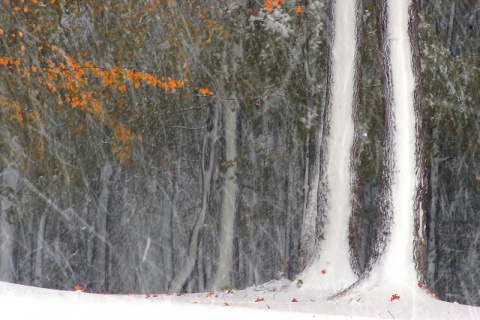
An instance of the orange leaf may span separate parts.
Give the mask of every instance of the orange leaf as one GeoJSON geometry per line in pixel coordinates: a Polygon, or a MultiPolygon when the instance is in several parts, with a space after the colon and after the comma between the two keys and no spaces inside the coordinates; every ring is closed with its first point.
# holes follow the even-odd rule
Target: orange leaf
{"type": "Polygon", "coordinates": [[[4,35],[4,33],[3,29],[0,28],[0,35],[4,35]]]}
{"type": "Polygon", "coordinates": [[[26,13],[27,13],[29,9],[27,8],[29,7],[24,7],[23,11],[26,13]]]}
{"type": "Polygon", "coordinates": [[[119,85],[118,87],[118,91],[119,90],[123,92],[126,92],[127,90],[126,86],[124,85],[119,85]]]}
{"type": "Polygon", "coordinates": [[[209,292],[206,293],[206,298],[211,298],[213,293],[209,292]]]}
{"type": "Polygon", "coordinates": [[[80,285],[76,285],[74,288],[74,292],[75,291],[83,292],[84,288],[81,286],[80,285]]]}
{"type": "Polygon", "coordinates": [[[203,95],[213,95],[213,93],[210,89],[206,88],[202,88],[198,89],[198,92],[203,95]]]}
{"type": "Polygon", "coordinates": [[[293,298],[291,302],[299,302],[295,299],[297,298],[293,298]]]}
{"type": "Polygon", "coordinates": [[[25,51],[25,46],[23,45],[21,45],[21,49],[20,47],[21,51],[25,51]]]}
{"type": "Polygon", "coordinates": [[[254,301],[256,302],[260,302],[264,301],[264,298],[258,298],[254,301]]]}
{"type": "Polygon", "coordinates": [[[146,298],[150,298],[150,294],[148,292],[145,297],[146,298]]]}
{"type": "Polygon", "coordinates": [[[401,299],[399,298],[401,297],[396,294],[393,294],[391,297],[391,301],[397,300],[401,299]]]}
{"type": "Polygon", "coordinates": [[[296,14],[298,14],[302,12],[302,7],[301,6],[297,6],[296,10],[295,11],[296,14]]]}
{"type": "Polygon", "coordinates": [[[267,0],[264,4],[264,6],[269,13],[272,12],[274,4],[271,0],[267,0]]]}
{"type": "Polygon", "coordinates": [[[324,269],[322,270],[321,271],[322,274],[326,274],[326,270],[324,269]]]}

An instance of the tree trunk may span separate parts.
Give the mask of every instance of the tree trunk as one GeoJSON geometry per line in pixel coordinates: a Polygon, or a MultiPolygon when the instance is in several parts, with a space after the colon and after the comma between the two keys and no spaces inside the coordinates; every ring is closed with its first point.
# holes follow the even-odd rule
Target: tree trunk
{"type": "Polygon", "coordinates": [[[202,154],[202,201],[201,208],[193,228],[190,240],[186,261],[181,269],[170,283],[169,292],[181,292],[192,272],[195,266],[197,260],[200,231],[204,224],[208,205],[208,200],[210,196],[212,177],[214,172],[215,162],[215,147],[217,140],[218,107],[211,105],[207,122],[207,126],[203,141],[202,154]]]}
{"type": "Polygon", "coordinates": [[[425,228],[424,217],[425,187],[426,189],[422,122],[424,109],[420,71],[420,58],[418,38],[418,14],[416,1],[376,0],[380,60],[383,72],[382,81],[385,110],[385,138],[383,150],[383,184],[381,210],[382,214],[381,229],[375,248],[373,263],[370,274],[375,273],[382,278],[400,283],[413,284],[420,280],[424,271],[425,246],[424,233],[425,228]]]}
{"type": "Polygon", "coordinates": [[[14,265],[13,250],[15,237],[13,225],[9,221],[8,215],[15,210],[14,204],[10,199],[8,195],[12,194],[13,196],[17,191],[17,186],[19,178],[17,171],[8,167],[1,171],[0,181],[2,190],[2,195],[0,199],[0,281],[13,282],[14,278],[14,265]]]}
{"type": "Polygon", "coordinates": [[[44,239],[47,216],[46,212],[40,212],[40,218],[38,227],[37,240],[35,256],[35,265],[34,274],[33,285],[39,287],[42,285],[43,271],[44,244],[44,239]]]}
{"type": "Polygon", "coordinates": [[[238,188],[237,185],[237,132],[238,110],[238,102],[234,99],[230,99],[225,102],[223,110],[224,114],[225,156],[225,160],[223,164],[226,168],[224,176],[224,184],[222,196],[222,201],[220,215],[219,255],[217,272],[213,283],[213,289],[217,290],[223,286],[232,284],[230,277],[233,261],[234,227],[238,188]]]}
{"type": "Polygon", "coordinates": [[[324,115],[323,140],[321,144],[321,163],[318,208],[319,234],[320,238],[315,260],[305,271],[305,286],[314,288],[320,286],[327,292],[336,292],[349,286],[357,279],[351,264],[349,241],[349,223],[353,208],[353,183],[356,179],[353,169],[354,140],[356,136],[356,111],[358,103],[358,83],[360,63],[358,46],[361,27],[359,26],[362,19],[362,1],[351,0],[347,3],[331,0],[328,12],[329,36],[329,64],[331,69],[327,73],[328,81],[326,91],[326,101],[324,115]]]}
{"type": "Polygon", "coordinates": [[[94,277],[93,290],[97,292],[105,292],[107,289],[107,271],[108,267],[107,254],[108,239],[107,228],[107,217],[109,213],[109,202],[111,195],[111,180],[113,173],[112,167],[110,163],[106,163],[101,169],[99,181],[99,187],[100,193],[97,200],[94,220],[95,224],[96,237],[94,242],[93,261],[93,269],[95,273],[94,277]]]}

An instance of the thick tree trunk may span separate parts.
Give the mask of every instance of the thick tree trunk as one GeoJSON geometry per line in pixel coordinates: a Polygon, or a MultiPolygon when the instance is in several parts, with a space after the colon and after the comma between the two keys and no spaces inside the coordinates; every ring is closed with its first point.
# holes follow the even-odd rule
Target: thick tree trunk
{"type": "Polygon", "coordinates": [[[207,126],[203,141],[202,154],[202,199],[201,208],[193,228],[188,249],[186,260],[183,266],[171,282],[169,288],[169,292],[181,292],[192,272],[197,261],[199,240],[201,229],[205,223],[205,219],[208,207],[208,200],[210,197],[212,177],[214,172],[215,164],[215,146],[217,141],[218,109],[217,107],[212,105],[210,109],[207,122],[207,126]]]}
{"type": "Polygon", "coordinates": [[[425,167],[423,151],[423,137],[422,120],[424,111],[421,88],[417,6],[416,1],[386,1],[376,0],[377,20],[379,35],[380,58],[383,74],[382,80],[385,109],[385,138],[383,154],[384,165],[382,199],[381,209],[382,213],[381,230],[376,245],[372,272],[384,278],[411,284],[421,279],[420,275],[424,272],[425,244],[424,235],[425,225],[424,221],[425,183],[425,167]]]}
{"type": "Polygon", "coordinates": [[[218,289],[223,286],[232,284],[230,277],[233,261],[234,227],[238,188],[237,185],[237,133],[238,111],[238,102],[233,98],[225,102],[223,110],[224,114],[225,157],[224,165],[226,169],[224,176],[224,184],[222,196],[222,201],[220,215],[220,233],[218,241],[220,250],[219,253],[217,273],[213,282],[213,289],[218,289]]]}
{"type": "Polygon", "coordinates": [[[329,3],[329,67],[325,109],[324,114],[323,140],[321,144],[321,164],[318,204],[319,235],[321,236],[314,262],[305,270],[305,287],[320,287],[328,292],[334,293],[351,285],[356,279],[350,255],[349,236],[349,226],[353,208],[353,189],[355,178],[352,153],[356,155],[354,141],[356,136],[356,111],[358,104],[358,91],[360,63],[358,46],[361,27],[359,25],[362,18],[362,6],[361,1],[352,0],[347,3],[333,0],[329,3]]]}

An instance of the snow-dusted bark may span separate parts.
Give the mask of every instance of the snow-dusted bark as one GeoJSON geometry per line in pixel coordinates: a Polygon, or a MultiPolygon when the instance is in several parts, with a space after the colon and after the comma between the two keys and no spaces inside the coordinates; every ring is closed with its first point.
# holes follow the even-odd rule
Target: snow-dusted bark
{"type": "Polygon", "coordinates": [[[226,285],[231,285],[230,274],[232,270],[234,234],[234,226],[238,187],[237,184],[237,166],[236,162],[237,152],[237,137],[238,105],[236,99],[230,99],[225,102],[223,110],[224,120],[225,152],[225,158],[224,165],[227,167],[224,175],[225,182],[223,188],[222,201],[220,215],[220,233],[218,241],[219,247],[218,269],[213,282],[213,288],[218,289],[226,285]]]}
{"type": "Polygon", "coordinates": [[[200,233],[201,229],[204,225],[207,211],[208,201],[210,194],[212,179],[215,166],[215,144],[217,143],[218,109],[212,105],[208,118],[206,131],[204,135],[202,151],[202,201],[201,208],[196,220],[191,236],[187,254],[186,260],[183,266],[171,282],[169,288],[169,292],[181,292],[193,270],[198,256],[198,250],[200,233]]]}
{"type": "Polygon", "coordinates": [[[35,262],[34,275],[33,282],[34,286],[41,286],[42,282],[43,274],[44,243],[45,229],[47,220],[47,216],[45,212],[42,212],[40,216],[37,237],[37,243],[35,251],[35,262]]]}
{"type": "Polygon", "coordinates": [[[99,183],[99,193],[94,215],[96,236],[93,249],[93,267],[95,271],[95,280],[93,284],[97,291],[107,291],[107,256],[108,242],[107,225],[109,210],[109,202],[111,195],[111,190],[110,188],[113,171],[111,164],[107,163],[102,168],[100,172],[99,183]]]}
{"type": "Polygon", "coordinates": [[[19,173],[15,170],[7,166],[0,174],[0,180],[2,192],[3,193],[0,198],[0,281],[12,282],[14,278],[14,260],[13,256],[14,238],[14,227],[8,220],[8,210],[14,210],[14,205],[11,200],[15,196],[12,194],[17,192],[17,186],[19,179],[19,173]]]}
{"type": "Polygon", "coordinates": [[[380,58],[383,74],[382,80],[385,109],[385,137],[383,155],[384,163],[382,201],[382,222],[375,250],[373,265],[369,274],[374,278],[410,284],[415,284],[424,268],[424,205],[425,175],[422,145],[422,124],[423,106],[422,102],[418,37],[417,5],[415,1],[377,0],[376,4],[377,8],[377,22],[379,30],[379,46],[380,58]]]}
{"type": "Polygon", "coordinates": [[[317,221],[322,221],[318,225],[317,238],[320,234],[316,256],[312,264],[306,269],[304,279],[305,287],[321,288],[327,292],[335,292],[351,285],[357,278],[351,264],[349,240],[349,224],[353,206],[353,189],[355,178],[353,161],[355,133],[355,111],[358,105],[358,73],[360,68],[358,48],[362,7],[361,1],[353,0],[349,1],[331,1],[329,11],[329,67],[325,109],[323,118],[324,126],[321,148],[321,158],[320,183],[318,193],[318,212],[317,221]]]}

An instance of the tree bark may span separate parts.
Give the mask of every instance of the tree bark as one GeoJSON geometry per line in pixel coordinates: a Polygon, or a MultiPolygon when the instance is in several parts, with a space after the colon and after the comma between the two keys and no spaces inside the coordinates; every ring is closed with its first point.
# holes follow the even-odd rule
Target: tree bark
{"type": "Polygon", "coordinates": [[[220,215],[219,253],[217,273],[213,282],[213,289],[217,290],[223,286],[227,285],[231,285],[230,275],[233,263],[234,227],[238,188],[236,174],[237,176],[237,133],[238,111],[238,102],[233,98],[226,101],[223,108],[224,118],[225,152],[225,158],[224,165],[226,169],[224,176],[224,184],[222,196],[222,201],[220,215]]]}
{"type": "Polygon", "coordinates": [[[34,274],[33,285],[39,287],[42,285],[43,271],[44,244],[44,239],[47,216],[46,212],[40,212],[40,218],[38,227],[37,240],[35,256],[35,265],[34,274]]]}
{"type": "Polygon", "coordinates": [[[306,270],[306,280],[314,286],[319,280],[323,289],[330,292],[336,292],[351,285],[357,278],[352,267],[349,242],[350,233],[349,228],[350,220],[353,210],[353,193],[356,180],[354,170],[356,159],[357,149],[354,142],[358,136],[357,119],[356,112],[358,105],[360,59],[358,47],[360,43],[358,39],[361,34],[361,24],[363,9],[361,1],[352,0],[347,3],[333,0],[329,2],[328,18],[329,66],[327,73],[326,102],[324,108],[322,141],[319,145],[321,152],[320,184],[318,189],[317,212],[317,231],[318,247],[314,261],[306,270]],[[325,275],[319,272],[325,269],[325,275]]]}
{"type": "Polygon", "coordinates": [[[410,283],[420,279],[424,271],[425,245],[424,235],[425,229],[424,213],[426,180],[423,147],[423,129],[422,124],[424,108],[420,70],[420,55],[418,39],[418,10],[416,1],[402,2],[376,0],[380,63],[382,67],[382,77],[383,99],[385,106],[385,137],[383,149],[383,184],[381,210],[382,214],[381,229],[376,243],[374,256],[372,262],[382,275],[388,278],[395,278],[410,283]],[[413,235],[414,242],[410,243],[413,235]]]}
{"type": "Polygon", "coordinates": [[[108,263],[107,256],[108,236],[107,231],[107,217],[109,213],[109,203],[111,195],[111,181],[113,173],[112,167],[110,163],[106,163],[102,168],[100,172],[99,183],[99,188],[100,192],[96,202],[95,215],[94,219],[96,235],[93,250],[93,266],[95,274],[94,277],[93,289],[97,292],[105,292],[107,289],[107,285],[108,281],[107,276],[108,263]]]}
{"type": "Polygon", "coordinates": [[[14,264],[13,251],[15,236],[13,225],[8,220],[9,210],[14,210],[14,205],[8,196],[9,194],[13,193],[15,194],[17,190],[17,186],[19,178],[17,171],[9,167],[5,168],[7,169],[2,170],[0,178],[1,186],[6,195],[2,195],[0,199],[0,281],[13,282],[14,278],[14,264]]]}
{"type": "Polygon", "coordinates": [[[189,244],[186,260],[183,266],[171,282],[169,288],[169,292],[181,292],[192,272],[195,266],[197,260],[198,252],[199,238],[201,230],[204,224],[208,205],[208,201],[210,197],[212,177],[214,172],[215,162],[215,147],[217,139],[218,108],[212,105],[209,112],[206,131],[204,135],[202,151],[202,201],[201,208],[193,228],[189,244]]]}

